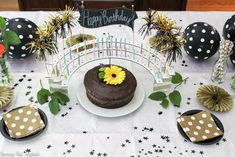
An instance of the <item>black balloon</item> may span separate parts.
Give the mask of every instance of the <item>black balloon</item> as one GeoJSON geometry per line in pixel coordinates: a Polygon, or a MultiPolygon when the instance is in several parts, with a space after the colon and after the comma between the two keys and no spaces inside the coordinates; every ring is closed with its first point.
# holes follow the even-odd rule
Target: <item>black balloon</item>
{"type": "Polygon", "coordinates": [[[233,42],[235,42],[235,15],[234,15],[229,19],[227,20],[223,28],[223,34],[224,38],[233,42]]]}
{"type": "Polygon", "coordinates": [[[18,45],[9,45],[9,49],[7,53],[8,57],[11,58],[19,59],[23,59],[31,55],[33,55],[31,54],[29,49],[27,50],[26,44],[30,42],[34,38],[38,35],[35,34],[37,27],[38,26],[31,21],[27,19],[23,18],[14,18],[9,20],[8,20],[6,24],[6,31],[14,31],[19,37],[21,41],[22,42],[18,45]]]}
{"type": "MultiPolygon", "coordinates": [[[[232,16],[232,17],[227,20],[223,28],[223,37],[228,40],[232,41],[234,44],[235,45],[235,15],[232,16]]],[[[233,52],[231,56],[230,54],[230,59],[233,64],[235,65],[235,46],[233,47],[233,52]]]]}
{"type": "Polygon", "coordinates": [[[3,17],[6,22],[9,21],[9,18],[3,17]]]}
{"type": "Polygon", "coordinates": [[[191,57],[197,60],[205,60],[209,58],[214,55],[217,51],[219,47],[220,41],[220,36],[218,32],[215,28],[208,24],[203,22],[196,22],[192,24],[191,24],[185,29],[184,34],[186,41],[184,48],[187,54],[191,57]]]}
{"type": "MultiPolygon", "coordinates": [[[[230,55],[230,59],[233,65],[235,65],[235,47],[234,45],[232,52],[233,51],[234,52],[230,55]]],[[[233,44],[235,45],[235,43],[233,44]]]]}

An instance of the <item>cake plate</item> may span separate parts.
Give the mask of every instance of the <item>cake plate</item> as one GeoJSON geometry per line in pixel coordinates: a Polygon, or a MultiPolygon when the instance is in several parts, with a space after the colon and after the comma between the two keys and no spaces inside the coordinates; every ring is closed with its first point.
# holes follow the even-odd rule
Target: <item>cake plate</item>
{"type": "MultiPolygon", "coordinates": [[[[118,117],[126,115],[131,113],[138,109],[143,103],[145,97],[145,93],[143,85],[139,82],[137,80],[137,85],[135,93],[133,99],[126,105],[122,107],[114,109],[108,109],[97,106],[92,103],[87,97],[85,87],[83,83],[83,81],[79,81],[77,89],[77,97],[82,107],[88,111],[89,112],[99,116],[106,117],[118,117]]],[[[83,80],[84,76],[83,76],[81,80],[83,80]]]]}

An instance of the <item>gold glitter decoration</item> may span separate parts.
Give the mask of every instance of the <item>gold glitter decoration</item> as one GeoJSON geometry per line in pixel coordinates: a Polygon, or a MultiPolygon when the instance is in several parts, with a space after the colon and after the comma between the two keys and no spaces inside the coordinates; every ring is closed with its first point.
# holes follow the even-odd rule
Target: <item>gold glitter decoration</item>
{"type": "Polygon", "coordinates": [[[27,44],[26,43],[27,49],[30,49],[30,52],[36,52],[36,58],[40,60],[47,60],[47,56],[50,55],[56,54],[58,51],[57,44],[57,39],[59,35],[64,39],[66,38],[68,34],[72,35],[72,31],[71,29],[75,24],[76,19],[74,16],[74,9],[67,6],[66,7],[64,11],[59,11],[57,16],[51,16],[49,21],[44,23],[42,26],[37,29],[36,33],[38,37],[34,39],[34,40],[27,44]],[[67,32],[66,30],[67,27],[67,32]]]}
{"type": "MultiPolygon", "coordinates": [[[[68,34],[72,35],[72,33],[71,26],[72,28],[75,24],[76,18],[75,20],[74,14],[74,10],[73,6],[71,9],[69,6],[66,6],[65,10],[61,12],[58,13],[61,15],[61,28],[67,26],[68,32],[68,34]]],[[[60,35],[64,36],[62,34],[60,35]]],[[[62,33],[62,29],[61,32],[62,33]]]]}
{"type": "Polygon", "coordinates": [[[181,27],[176,26],[176,21],[169,18],[164,14],[159,14],[155,11],[150,9],[151,10],[147,11],[147,16],[143,18],[146,22],[141,28],[138,32],[145,36],[150,34],[152,30],[156,30],[156,34],[152,37],[149,40],[151,47],[159,51],[160,53],[164,53],[167,57],[167,63],[168,61],[170,65],[172,61],[175,62],[177,57],[181,57],[182,56],[181,47],[184,45],[185,41],[182,31],[181,32],[181,27]]]}
{"type": "Polygon", "coordinates": [[[172,31],[170,30],[176,26],[174,26],[176,23],[176,21],[168,18],[165,14],[157,14],[157,15],[153,20],[154,23],[156,23],[157,29],[159,30],[168,31],[172,31]]]}
{"type": "Polygon", "coordinates": [[[139,33],[142,35],[144,35],[144,39],[147,35],[150,35],[151,33],[152,28],[153,30],[154,19],[157,13],[157,12],[156,10],[148,9],[150,10],[146,11],[147,16],[143,17],[142,19],[146,21],[146,23],[140,28],[139,33]]]}
{"type": "Polygon", "coordinates": [[[204,106],[213,111],[219,112],[223,112],[228,111],[233,107],[233,100],[230,94],[224,90],[224,89],[214,85],[204,85],[200,87],[197,92],[197,98],[204,106]]]}
{"type": "Polygon", "coordinates": [[[8,106],[12,100],[13,98],[13,91],[10,87],[6,86],[0,86],[0,109],[1,109],[8,106]]]}
{"type": "Polygon", "coordinates": [[[36,38],[32,41],[26,44],[28,50],[29,48],[30,50],[30,52],[36,52],[36,58],[40,60],[47,60],[47,56],[49,55],[56,54],[58,52],[58,48],[57,47],[56,42],[53,38],[52,31],[51,32],[51,27],[48,25],[42,27],[38,27],[36,33],[38,36],[38,38],[36,38]]]}

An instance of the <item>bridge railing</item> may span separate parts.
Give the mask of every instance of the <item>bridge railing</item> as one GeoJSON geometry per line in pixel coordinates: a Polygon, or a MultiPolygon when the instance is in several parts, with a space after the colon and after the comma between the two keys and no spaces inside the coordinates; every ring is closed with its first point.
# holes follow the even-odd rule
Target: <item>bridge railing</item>
{"type": "Polygon", "coordinates": [[[129,42],[124,39],[110,38],[99,38],[95,40],[85,41],[66,49],[60,53],[54,56],[52,56],[47,64],[50,78],[55,82],[59,82],[66,87],[67,82],[72,75],[80,68],[87,64],[92,62],[96,60],[109,59],[110,64],[113,59],[118,59],[125,60],[136,63],[142,66],[151,73],[154,78],[156,83],[160,84],[164,82],[164,78],[170,77],[172,75],[168,71],[170,67],[166,67],[166,60],[162,54],[149,48],[149,49],[145,48],[146,46],[142,44],[136,44],[132,42],[129,42]]]}

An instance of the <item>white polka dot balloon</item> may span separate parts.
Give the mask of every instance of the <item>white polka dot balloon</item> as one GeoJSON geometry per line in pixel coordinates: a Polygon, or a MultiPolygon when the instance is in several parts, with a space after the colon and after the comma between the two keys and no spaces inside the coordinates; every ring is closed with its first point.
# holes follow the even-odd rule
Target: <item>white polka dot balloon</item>
{"type": "Polygon", "coordinates": [[[208,24],[203,22],[197,22],[192,24],[191,24],[185,29],[184,34],[186,41],[184,48],[187,54],[191,57],[197,60],[205,60],[209,58],[215,54],[219,48],[220,36],[216,29],[208,24]]]}
{"type": "Polygon", "coordinates": [[[29,52],[30,50],[26,48],[26,44],[30,42],[34,38],[36,37],[36,34],[35,34],[37,27],[38,26],[31,21],[27,19],[23,18],[12,18],[14,19],[10,19],[6,24],[6,31],[15,31],[21,41],[22,42],[18,45],[11,45],[10,44],[9,49],[7,54],[9,58],[19,59],[23,59],[31,55],[33,54],[29,52]]]}

